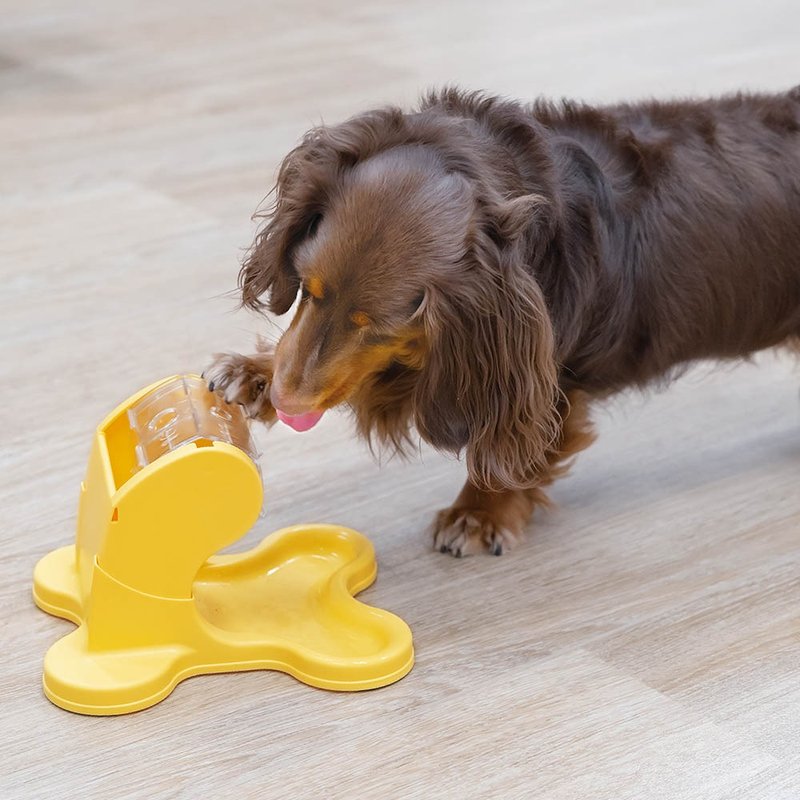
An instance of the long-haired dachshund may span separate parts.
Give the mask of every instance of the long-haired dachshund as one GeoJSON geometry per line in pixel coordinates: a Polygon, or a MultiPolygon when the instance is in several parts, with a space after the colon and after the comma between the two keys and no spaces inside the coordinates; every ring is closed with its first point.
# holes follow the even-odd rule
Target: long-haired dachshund
{"type": "Polygon", "coordinates": [[[800,87],[783,94],[741,94],[713,100],[639,103],[597,107],[572,102],[523,104],[450,89],[428,95],[413,112],[390,108],[364,113],[336,126],[316,128],[285,158],[278,175],[275,205],[240,271],[243,305],[283,315],[301,295],[295,316],[276,347],[251,356],[219,355],[205,373],[210,387],[266,423],[280,417],[300,430],[312,426],[325,410],[344,403],[353,410],[360,434],[401,450],[414,428],[431,446],[464,455],[469,478],[452,507],[439,513],[434,524],[434,547],[458,556],[486,549],[500,555],[516,542],[536,505],[547,502],[542,489],[566,471],[570,457],[593,441],[588,411],[592,399],[675,375],[676,369],[696,359],[741,357],[764,348],[800,343],[800,87]]]}

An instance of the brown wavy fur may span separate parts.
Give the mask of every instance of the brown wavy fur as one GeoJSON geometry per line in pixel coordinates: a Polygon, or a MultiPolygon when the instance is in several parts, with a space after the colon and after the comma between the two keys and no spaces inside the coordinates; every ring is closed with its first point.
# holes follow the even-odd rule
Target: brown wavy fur
{"type": "Polygon", "coordinates": [[[741,357],[800,336],[800,92],[596,107],[572,102],[523,104],[447,88],[426,97],[414,112],[388,108],[364,113],[341,124],[313,129],[284,160],[278,175],[276,201],[239,275],[244,305],[280,313],[290,310],[308,270],[338,289],[333,301],[304,297],[298,317],[279,346],[275,359],[296,365],[285,369],[285,383],[301,391],[300,369],[313,361],[323,378],[314,389],[318,398],[333,375],[347,375],[347,397],[363,434],[402,448],[412,426],[435,447],[465,453],[471,484],[477,490],[535,490],[558,474],[567,396],[580,398],[582,420],[566,449],[571,454],[590,442],[585,408],[591,398],[669,378],[692,359],[741,357]],[[376,194],[357,202],[361,170],[370,163],[385,172],[386,189],[414,174],[414,188],[397,188],[392,214],[374,212],[376,194]],[[338,307],[357,307],[381,321],[375,335],[360,334],[358,349],[346,324],[332,322],[338,307]],[[348,207],[348,236],[329,229],[330,210],[348,207]],[[315,356],[310,327],[325,332],[325,359],[315,356]],[[391,227],[395,214],[402,214],[404,227],[391,227]],[[344,274],[350,274],[356,284],[345,290],[344,274]]]}

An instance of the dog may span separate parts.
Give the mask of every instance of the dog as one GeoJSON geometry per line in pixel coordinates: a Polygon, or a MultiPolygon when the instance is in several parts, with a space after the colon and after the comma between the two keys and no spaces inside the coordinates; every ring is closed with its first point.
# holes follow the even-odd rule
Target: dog
{"type": "Polygon", "coordinates": [[[567,470],[575,454],[592,443],[591,403],[626,389],[667,382],[696,359],[737,359],[763,349],[800,343],[800,91],[799,87],[780,94],[741,93],[719,98],[595,106],[571,101],[522,103],[452,88],[430,93],[408,113],[393,106],[361,114],[339,125],[313,128],[279,166],[274,204],[239,273],[242,305],[284,315],[300,296],[296,314],[274,350],[263,345],[253,356],[218,354],[205,374],[209,387],[265,423],[280,417],[298,429],[311,428],[327,408],[349,405],[361,435],[402,452],[415,430],[432,447],[463,455],[469,479],[452,506],[434,518],[434,547],[457,556],[486,550],[499,556],[517,543],[535,507],[548,502],[543,489],[567,470]]]}

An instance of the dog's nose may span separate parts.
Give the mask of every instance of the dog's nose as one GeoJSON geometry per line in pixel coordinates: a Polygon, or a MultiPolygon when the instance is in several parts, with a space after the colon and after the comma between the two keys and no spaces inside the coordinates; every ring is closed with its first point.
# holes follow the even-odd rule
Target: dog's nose
{"type": "Polygon", "coordinates": [[[288,415],[295,416],[304,414],[314,410],[308,403],[304,403],[297,397],[287,392],[279,381],[274,377],[270,389],[270,400],[273,407],[288,415]]]}

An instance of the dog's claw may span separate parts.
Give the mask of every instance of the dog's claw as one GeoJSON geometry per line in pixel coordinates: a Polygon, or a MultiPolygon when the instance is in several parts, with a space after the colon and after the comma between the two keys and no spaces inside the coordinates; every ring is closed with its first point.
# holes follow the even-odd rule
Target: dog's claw
{"type": "Polygon", "coordinates": [[[433,524],[434,546],[440,553],[450,553],[453,557],[462,558],[483,550],[494,556],[501,556],[513,548],[519,534],[505,526],[499,525],[491,514],[481,509],[471,509],[451,508],[439,513],[433,524]]]}
{"type": "Polygon", "coordinates": [[[275,421],[275,412],[270,403],[266,389],[272,374],[272,357],[270,353],[262,352],[252,356],[243,356],[235,354],[217,354],[213,363],[202,372],[210,392],[219,395],[226,403],[240,406],[248,417],[270,423],[275,421]]]}

